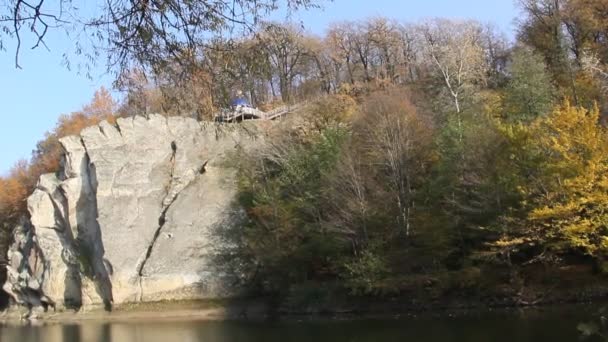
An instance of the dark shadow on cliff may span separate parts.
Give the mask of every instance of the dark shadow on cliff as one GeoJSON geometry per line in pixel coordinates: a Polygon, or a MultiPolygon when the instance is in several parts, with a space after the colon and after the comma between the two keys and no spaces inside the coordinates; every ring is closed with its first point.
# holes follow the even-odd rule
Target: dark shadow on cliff
{"type": "Polygon", "coordinates": [[[80,196],[76,207],[78,211],[77,215],[78,235],[76,241],[81,267],[81,272],[94,281],[96,292],[102,300],[106,311],[111,311],[113,301],[112,284],[110,278],[112,272],[112,268],[108,261],[104,259],[105,249],[103,244],[102,233],[98,221],[97,188],[97,177],[95,165],[91,163],[87,153],[86,158],[88,184],[82,184],[80,196]]]}
{"type": "MultiPolygon", "coordinates": [[[[10,303],[9,296],[4,290],[0,288],[0,311],[3,311],[7,309],[10,303]]],[[[7,279],[6,274],[6,268],[5,270],[6,265],[4,263],[0,263],[0,284],[4,284],[5,283],[7,279]]]]}
{"type": "Polygon", "coordinates": [[[237,200],[233,200],[229,210],[222,215],[223,219],[215,224],[210,229],[210,235],[213,236],[215,249],[210,257],[209,270],[204,270],[213,273],[219,282],[218,287],[225,290],[224,302],[227,315],[233,318],[256,318],[265,317],[271,313],[269,309],[272,305],[272,298],[265,298],[259,288],[258,273],[258,267],[244,245],[243,233],[248,219],[244,210],[237,200]]]}
{"type": "Polygon", "coordinates": [[[8,264],[8,250],[11,242],[12,229],[8,226],[0,226],[0,311],[7,309],[10,303],[10,296],[4,291],[3,286],[7,279],[7,270],[6,268],[8,264]]]}
{"type": "Polygon", "coordinates": [[[68,269],[66,271],[64,281],[64,305],[66,309],[77,311],[82,307],[82,279],[77,265],[73,265],[69,264],[69,261],[64,258],[64,262],[68,265],[68,269]]]}
{"type": "Polygon", "coordinates": [[[62,251],[61,256],[63,261],[67,268],[64,279],[64,293],[63,297],[64,306],[68,309],[78,311],[82,306],[82,280],[78,261],[74,253],[77,252],[75,241],[72,230],[69,223],[70,211],[66,195],[60,186],[58,189],[61,195],[61,208],[57,207],[57,203],[52,201],[55,211],[55,217],[61,219],[59,223],[63,229],[55,231],[59,240],[62,245],[62,251]]]}

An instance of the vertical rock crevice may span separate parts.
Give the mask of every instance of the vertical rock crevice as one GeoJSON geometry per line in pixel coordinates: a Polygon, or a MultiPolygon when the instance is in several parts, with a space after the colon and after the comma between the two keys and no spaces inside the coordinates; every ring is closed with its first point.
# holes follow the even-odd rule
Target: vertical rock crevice
{"type": "Polygon", "coordinates": [[[169,162],[170,166],[169,183],[167,187],[166,193],[163,199],[161,212],[159,216],[157,228],[152,239],[148,245],[143,258],[137,266],[136,272],[139,278],[140,292],[140,300],[143,293],[143,289],[141,283],[141,279],[143,275],[144,268],[152,253],[155,244],[166,222],[166,214],[179,194],[172,195],[176,170],[176,163],[177,145],[174,140],[171,144],[172,153],[169,162]]]}
{"type": "Polygon", "coordinates": [[[170,167],[170,176],[165,195],[162,202],[162,208],[158,220],[158,225],[153,237],[148,245],[144,255],[138,265],[136,269],[139,285],[139,300],[143,301],[143,286],[142,281],[145,276],[145,267],[147,263],[152,255],[155,246],[167,221],[167,214],[182,192],[188,188],[201,174],[205,173],[208,161],[206,161],[197,169],[193,171],[191,177],[188,178],[185,184],[182,183],[182,177],[178,176],[177,163],[177,157],[178,147],[175,141],[171,143],[172,154],[169,161],[170,167]]]}
{"type": "Polygon", "coordinates": [[[91,160],[85,141],[81,137],[80,142],[85,151],[82,162],[83,164],[81,171],[82,184],[76,208],[80,215],[77,224],[78,235],[76,241],[80,260],[85,262],[90,269],[88,276],[93,280],[97,293],[102,300],[106,311],[111,311],[113,301],[112,284],[106,266],[106,261],[104,257],[105,252],[103,244],[102,234],[98,219],[97,189],[98,185],[95,165],[91,160]]]}
{"type": "Polygon", "coordinates": [[[161,212],[158,221],[158,225],[152,238],[152,239],[148,245],[143,258],[137,266],[136,272],[139,278],[140,284],[140,292],[144,292],[141,289],[141,279],[143,276],[143,271],[146,264],[152,253],[155,243],[159,236],[166,221],[166,214],[177,195],[174,195],[172,200],[171,196],[175,174],[176,164],[177,145],[174,140],[171,144],[172,153],[169,162],[170,166],[169,183],[166,189],[166,193],[163,199],[161,212]]]}

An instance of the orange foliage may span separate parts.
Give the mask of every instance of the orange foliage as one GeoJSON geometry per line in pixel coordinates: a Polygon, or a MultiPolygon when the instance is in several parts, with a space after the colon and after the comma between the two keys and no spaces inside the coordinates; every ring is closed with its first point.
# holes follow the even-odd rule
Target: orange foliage
{"type": "Polygon", "coordinates": [[[4,220],[14,220],[26,210],[26,199],[32,186],[33,181],[30,176],[27,163],[26,161],[22,160],[17,163],[12,169],[7,178],[0,178],[0,217],[4,220]]]}
{"type": "Polygon", "coordinates": [[[117,108],[117,104],[112,97],[109,91],[106,88],[102,87],[96,91],[92,100],[90,104],[84,106],[81,112],[87,117],[97,121],[96,123],[102,120],[108,120],[111,124],[115,123],[115,118],[114,114],[117,108]]]}
{"type": "Polygon", "coordinates": [[[117,106],[109,91],[103,87],[95,92],[93,99],[79,111],[60,116],[57,124],[53,130],[47,133],[44,139],[38,142],[36,149],[33,153],[30,164],[26,161],[19,161],[12,169],[7,177],[0,177],[0,223],[7,223],[12,224],[22,215],[26,213],[27,205],[27,197],[33,190],[41,174],[56,172],[59,170],[61,157],[63,150],[59,142],[59,138],[70,135],[78,134],[84,128],[98,123],[104,120],[114,123],[115,119],[114,113],[117,106]]]}

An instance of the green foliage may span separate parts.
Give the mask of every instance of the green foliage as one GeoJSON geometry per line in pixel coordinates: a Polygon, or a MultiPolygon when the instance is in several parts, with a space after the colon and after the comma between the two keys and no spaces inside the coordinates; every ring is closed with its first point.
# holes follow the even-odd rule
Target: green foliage
{"type": "Polygon", "coordinates": [[[327,231],[319,219],[323,216],[322,200],[324,191],[323,182],[327,173],[337,161],[341,144],[347,136],[347,132],[339,128],[324,130],[308,138],[309,142],[279,147],[262,156],[262,160],[257,162],[260,169],[255,173],[250,172],[255,166],[256,161],[246,161],[241,165],[239,174],[241,194],[241,202],[247,209],[252,222],[244,230],[244,238],[246,246],[262,267],[262,272],[271,277],[274,285],[303,281],[320,274],[331,268],[330,256],[340,252],[344,245],[338,238],[327,231]]]}
{"type": "Polygon", "coordinates": [[[434,170],[434,177],[429,182],[429,195],[433,202],[434,213],[439,213],[445,216],[448,238],[452,240],[453,252],[449,258],[451,267],[460,267],[471,252],[485,242],[484,236],[493,228],[500,216],[518,201],[516,189],[517,183],[513,178],[514,174],[510,157],[510,141],[503,135],[501,123],[492,118],[478,114],[464,113],[461,119],[453,117],[448,120],[437,138],[439,161],[434,170]]]}
{"type": "Polygon", "coordinates": [[[296,284],[290,287],[285,300],[285,308],[295,312],[321,312],[325,310],[331,310],[332,300],[336,290],[331,285],[321,285],[316,282],[306,282],[301,284],[296,284]]]}
{"type": "Polygon", "coordinates": [[[291,303],[324,301],[326,293],[319,289],[335,283],[346,293],[357,296],[379,296],[413,290],[417,295],[435,297],[456,293],[475,295],[482,291],[495,291],[506,278],[515,292],[526,282],[519,270],[537,260],[558,260],[561,255],[591,256],[600,264],[606,257],[608,218],[604,217],[608,200],[608,132],[598,124],[599,116],[597,109],[589,111],[567,104],[546,115],[540,112],[517,119],[501,120],[497,112],[508,111],[495,102],[495,96],[480,96],[475,108],[440,119],[436,125],[407,101],[407,93],[391,90],[368,95],[354,115],[344,115],[343,99],[326,99],[315,105],[298,129],[284,128],[274,135],[263,150],[252,156],[240,156],[239,179],[241,199],[251,221],[241,233],[248,254],[259,268],[259,283],[263,289],[285,294],[291,303]],[[501,277],[486,277],[484,272],[495,267],[504,267],[501,277]]]}
{"type": "Polygon", "coordinates": [[[351,293],[355,295],[366,295],[373,294],[374,290],[378,288],[381,282],[386,276],[389,270],[383,257],[377,253],[368,250],[344,265],[345,270],[343,276],[346,282],[345,286],[350,289],[351,293]]]}
{"type": "Polygon", "coordinates": [[[509,69],[510,79],[505,90],[505,97],[504,101],[506,118],[510,121],[519,121],[528,122],[538,117],[549,113],[553,105],[555,92],[553,88],[551,78],[547,71],[543,58],[530,48],[525,46],[519,46],[513,52],[509,69]]]}

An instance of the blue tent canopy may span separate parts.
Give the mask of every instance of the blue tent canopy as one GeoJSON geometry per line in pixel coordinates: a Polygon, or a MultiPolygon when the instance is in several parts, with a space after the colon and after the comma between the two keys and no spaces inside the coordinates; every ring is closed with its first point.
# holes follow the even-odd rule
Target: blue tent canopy
{"type": "Polygon", "coordinates": [[[248,102],[245,98],[241,97],[240,97],[232,100],[231,104],[233,107],[242,106],[248,107],[250,106],[248,102]]]}

